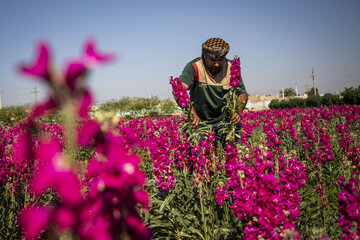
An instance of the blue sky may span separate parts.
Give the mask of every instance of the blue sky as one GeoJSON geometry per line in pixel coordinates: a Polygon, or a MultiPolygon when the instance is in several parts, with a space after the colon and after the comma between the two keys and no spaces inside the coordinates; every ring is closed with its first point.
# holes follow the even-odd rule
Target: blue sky
{"type": "MultiPolygon", "coordinates": [[[[179,76],[186,63],[200,55],[202,43],[211,37],[221,37],[230,44],[229,59],[236,54],[240,56],[243,78],[249,95],[280,93],[281,88],[297,87],[299,94],[303,94],[305,87],[312,87],[311,71],[314,67],[316,83],[320,93],[343,91],[345,87],[356,87],[360,85],[360,0],[298,0],[210,1],[159,1],[71,0],[53,1],[44,0],[24,1],[12,1],[0,0],[0,89],[3,106],[34,102],[33,88],[36,82],[17,73],[16,66],[22,62],[28,62],[35,56],[34,48],[38,40],[45,40],[50,43],[57,68],[62,69],[66,60],[79,56],[85,39],[91,37],[96,38],[100,50],[114,52],[119,56],[116,62],[95,69],[90,75],[89,82],[98,103],[127,96],[147,97],[156,95],[162,99],[171,98],[171,90],[168,81],[168,75],[179,76]]],[[[47,89],[37,82],[38,99],[45,98],[47,89]]]]}

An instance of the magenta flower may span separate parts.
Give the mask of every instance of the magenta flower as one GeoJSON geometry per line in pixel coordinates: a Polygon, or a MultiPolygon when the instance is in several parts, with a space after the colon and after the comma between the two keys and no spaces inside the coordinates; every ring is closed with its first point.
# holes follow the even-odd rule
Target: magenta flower
{"type": "Polygon", "coordinates": [[[36,152],[41,165],[40,168],[34,178],[32,189],[37,196],[40,196],[46,189],[50,188],[54,188],[58,192],[64,203],[72,205],[78,205],[82,200],[81,189],[79,180],[74,172],[67,166],[62,157],[61,150],[59,146],[53,141],[49,142],[41,142],[36,152]]]}
{"type": "Polygon", "coordinates": [[[21,162],[26,162],[32,160],[33,160],[32,157],[33,152],[31,142],[31,136],[29,132],[27,131],[20,133],[17,138],[17,139],[14,144],[14,156],[16,160],[20,163],[21,162]]]}
{"type": "Polygon", "coordinates": [[[81,123],[78,129],[78,135],[77,133],[78,139],[78,144],[82,146],[94,146],[97,148],[97,152],[104,153],[106,146],[106,136],[101,130],[100,124],[97,122],[93,120],[89,120],[81,123]]]}
{"type": "Polygon", "coordinates": [[[54,111],[54,110],[58,108],[58,104],[51,95],[44,103],[34,106],[32,110],[31,111],[30,116],[31,120],[32,118],[36,118],[41,116],[48,112],[54,111]]]}
{"type": "Polygon", "coordinates": [[[68,63],[65,72],[64,70],[65,76],[65,78],[67,85],[71,91],[72,91],[80,85],[79,82],[82,78],[84,74],[86,69],[84,63],[79,61],[72,61],[68,63]]]}
{"type": "Polygon", "coordinates": [[[46,42],[39,42],[38,46],[37,47],[37,56],[32,64],[21,64],[20,67],[20,71],[23,73],[43,79],[47,81],[50,81],[50,74],[49,70],[50,64],[50,59],[49,48],[46,42]]]}
{"type": "Polygon", "coordinates": [[[172,85],[173,93],[175,96],[177,100],[177,101],[181,108],[184,108],[190,104],[190,99],[188,95],[179,78],[173,78],[171,75],[170,80],[170,84],[172,85]]]}
{"type": "Polygon", "coordinates": [[[71,208],[67,206],[61,206],[57,208],[56,208],[53,213],[54,222],[56,222],[59,226],[60,228],[64,229],[73,227],[75,225],[76,217],[75,215],[74,217],[74,209],[71,208]]]}
{"type": "Polygon", "coordinates": [[[241,78],[240,69],[241,71],[240,62],[240,58],[235,56],[233,60],[231,61],[231,65],[230,69],[231,71],[230,76],[231,74],[230,81],[229,85],[234,87],[238,86],[241,82],[241,78]]]}
{"type": "Polygon", "coordinates": [[[89,108],[90,108],[93,102],[93,98],[91,93],[90,92],[86,90],[82,96],[78,101],[79,101],[78,105],[79,107],[78,114],[80,118],[88,118],[89,116],[88,111],[89,113],[89,108]]]}
{"type": "Polygon", "coordinates": [[[89,39],[85,44],[85,50],[83,58],[83,62],[86,66],[87,67],[91,68],[92,67],[99,64],[108,62],[114,60],[115,56],[114,54],[106,53],[102,53],[98,52],[96,48],[96,44],[94,40],[93,39],[89,39]]]}
{"type": "Polygon", "coordinates": [[[19,217],[19,223],[21,227],[25,230],[25,234],[24,236],[26,240],[36,239],[36,238],[40,233],[43,229],[45,229],[50,222],[51,216],[51,211],[49,210],[44,207],[29,207],[20,212],[19,217]]]}
{"type": "Polygon", "coordinates": [[[138,190],[134,192],[134,199],[141,204],[143,208],[148,210],[150,209],[149,202],[150,201],[148,193],[145,193],[147,192],[140,190],[138,190]]]}

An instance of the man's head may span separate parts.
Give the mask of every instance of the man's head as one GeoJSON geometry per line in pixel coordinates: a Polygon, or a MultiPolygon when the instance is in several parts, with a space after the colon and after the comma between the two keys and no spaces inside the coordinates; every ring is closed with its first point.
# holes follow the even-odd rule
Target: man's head
{"type": "Polygon", "coordinates": [[[202,44],[202,55],[205,63],[207,67],[212,75],[215,75],[221,71],[221,69],[225,62],[225,57],[227,53],[228,53],[230,48],[228,43],[226,43],[223,39],[219,38],[211,38],[202,44]]]}

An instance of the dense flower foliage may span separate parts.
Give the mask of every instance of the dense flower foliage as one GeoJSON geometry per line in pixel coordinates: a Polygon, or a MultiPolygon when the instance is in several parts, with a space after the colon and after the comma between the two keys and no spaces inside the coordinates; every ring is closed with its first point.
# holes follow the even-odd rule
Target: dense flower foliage
{"type": "MultiPolygon", "coordinates": [[[[113,60],[113,55],[98,53],[93,40],[86,42],[83,55],[78,59],[69,62],[63,72],[55,74],[51,61],[51,54],[47,43],[39,43],[38,54],[33,63],[20,65],[21,73],[37,77],[52,88],[48,101],[32,109],[29,118],[17,125],[0,127],[0,185],[13,200],[23,192],[28,193],[24,208],[20,211],[19,222],[24,231],[24,239],[35,239],[42,233],[58,235],[65,232],[78,239],[151,239],[151,229],[167,236],[166,230],[183,225],[174,233],[189,237],[211,239],[209,233],[213,228],[225,234],[233,230],[240,239],[296,239],[327,238],[356,239],[360,237],[360,194],[359,190],[360,160],[359,133],[360,107],[347,105],[322,108],[252,111],[244,111],[242,122],[242,145],[236,145],[231,141],[223,145],[219,144],[213,132],[183,134],[180,128],[183,117],[151,118],[136,119],[129,121],[121,120],[114,116],[99,115],[92,117],[87,113],[93,97],[84,82],[90,67],[113,60]],[[44,124],[37,120],[50,110],[64,110],[70,120],[60,124],[44,124]],[[207,218],[225,216],[225,220],[230,221],[230,214],[238,221],[235,230],[228,225],[224,228],[218,223],[206,228],[207,218]],[[155,223],[150,230],[144,223],[158,210],[157,221],[171,219],[162,230],[155,223]],[[73,161],[80,148],[91,149],[85,160],[73,161]],[[190,198],[170,202],[183,190],[189,193],[197,193],[190,198]],[[186,204],[193,206],[197,216],[180,215],[186,204]],[[183,227],[197,219],[203,224],[187,228],[183,227]],[[214,214],[205,209],[212,202],[215,206],[214,214]],[[43,201],[46,195],[51,195],[45,205],[43,201]]],[[[190,100],[178,78],[171,78],[174,94],[183,108],[189,106],[190,100]]],[[[234,58],[232,65],[232,86],[236,86],[241,79],[239,58],[234,58]]],[[[217,239],[224,239],[222,234],[217,239]]]]}
{"type": "Polygon", "coordinates": [[[170,83],[172,86],[173,93],[180,107],[184,108],[190,104],[190,99],[188,95],[179,78],[173,78],[171,75],[170,79],[170,83]]]}
{"type": "MultiPolygon", "coordinates": [[[[88,109],[92,102],[92,97],[85,84],[85,76],[93,66],[111,61],[114,54],[104,54],[97,51],[94,40],[90,40],[85,43],[85,48],[83,56],[69,62],[62,73],[55,73],[48,44],[40,43],[38,47],[38,55],[33,64],[24,64],[19,68],[22,73],[37,77],[46,83],[52,91],[49,95],[48,101],[34,108],[31,112],[27,120],[12,129],[13,139],[4,139],[3,148],[5,144],[12,144],[13,154],[2,156],[1,168],[6,171],[10,167],[14,169],[21,178],[26,178],[25,184],[30,186],[29,192],[39,198],[50,189],[54,191],[58,200],[45,205],[36,203],[25,207],[19,214],[19,224],[23,227],[25,239],[36,239],[44,229],[55,235],[64,230],[81,239],[115,239],[119,238],[138,239],[151,239],[151,234],[145,226],[137,210],[139,206],[145,209],[149,209],[149,197],[144,190],[145,176],[138,168],[141,159],[134,153],[130,153],[130,149],[136,142],[130,142],[127,146],[123,146],[123,139],[109,127],[110,120],[96,121],[89,118],[88,109]],[[64,125],[63,136],[51,131],[54,136],[46,136],[41,134],[51,130],[51,126],[45,126],[39,133],[37,118],[53,110],[61,110],[65,112],[66,118],[64,125]],[[95,146],[95,153],[89,165],[83,186],[79,178],[81,168],[73,159],[76,150],[79,146],[88,147],[95,146]],[[75,124],[75,119],[83,119],[79,124],[75,124]]],[[[15,172],[1,174],[7,178],[15,172]]],[[[125,132],[126,138],[131,139],[130,135],[125,132]]],[[[17,187],[15,182],[13,190],[17,187]]]]}
{"type": "Polygon", "coordinates": [[[231,74],[230,81],[230,86],[236,87],[237,86],[241,83],[241,71],[240,62],[240,58],[235,56],[233,60],[231,61],[231,65],[230,69],[231,71],[230,76],[231,74]]]}

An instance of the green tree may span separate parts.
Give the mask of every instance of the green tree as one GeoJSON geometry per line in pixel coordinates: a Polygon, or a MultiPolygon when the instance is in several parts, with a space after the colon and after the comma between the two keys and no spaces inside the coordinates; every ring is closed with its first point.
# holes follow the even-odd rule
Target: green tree
{"type": "Polygon", "coordinates": [[[317,107],[321,106],[321,97],[318,95],[315,96],[313,95],[309,96],[308,97],[306,100],[306,103],[307,107],[317,107]]]}
{"type": "Polygon", "coordinates": [[[339,105],[341,104],[341,100],[339,95],[335,95],[328,93],[324,94],[324,95],[321,100],[322,105],[326,106],[339,105]]]}
{"type": "Polygon", "coordinates": [[[295,107],[304,108],[306,107],[306,100],[302,98],[291,98],[290,100],[289,98],[289,103],[291,107],[292,108],[297,108],[295,107]]]}
{"type": "MultiPolygon", "coordinates": [[[[284,91],[284,97],[296,96],[296,91],[292,88],[285,88],[284,91]]],[[[280,94],[282,97],[282,90],[280,90],[280,94]]]]}
{"type": "Polygon", "coordinates": [[[343,100],[345,104],[358,105],[360,105],[360,86],[357,88],[352,88],[354,87],[349,88],[345,88],[345,91],[340,94],[343,96],[343,100]]]}
{"type": "Polygon", "coordinates": [[[18,105],[16,106],[10,106],[0,109],[0,122],[3,124],[10,125],[14,125],[18,123],[18,122],[22,120],[27,116],[29,109],[29,105],[18,105]]]}
{"type": "Polygon", "coordinates": [[[130,98],[131,97],[124,97],[118,100],[111,100],[100,105],[99,110],[102,111],[127,111],[131,109],[132,101],[130,98]]]}
{"type": "Polygon", "coordinates": [[[160,105],[160,108],[163,113],[167,113],[169,114],[174,113],[177,109],[178,108],[176,103],[173,101],[169,99],[166,99],[162,101],[160,105]]]}
{"type": "MultiPolygon", "coordinates": [[[[314,92],[314,88],[309,89],[311,90],[305,91],[305,94],[307,94],[307,96],[314,96],[314,92]]],[[[315,95],[320,95],[319,94],[318,88],[315,88],[315,90],[316,94],[315,95]]]]}
{"type": "Polygon", "coordinates": [[[271,101],[269,105],[269,108],[272,109],[276,109],[280,108],[280,101],[278,99],[275,99],[271,100],[271,101]]]}

